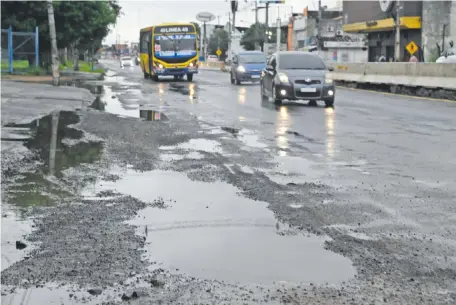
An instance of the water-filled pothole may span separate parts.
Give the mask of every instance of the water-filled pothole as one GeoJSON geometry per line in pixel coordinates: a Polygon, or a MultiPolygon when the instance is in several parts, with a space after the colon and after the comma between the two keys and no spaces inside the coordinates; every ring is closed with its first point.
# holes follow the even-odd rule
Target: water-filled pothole
{"type": "Polygon", "coordinates": [[[92,163],[98,161],[101,157],[103,146],[101,142],[85,138],[82,131],[69,127],[79,122],[79,117],[75,112],[60,111],[36,120],[28,124],[11,124],[4,126],[8,128],[28,130],[30,136],[23,140],[24,146],[35,153],[36,160],[40,165],[32,172],[21,173],[20,177],[8,188],[7,195],[10,203],[21,206],[42,205],[50,205],[56,203],[59,199],[73,196],[67,191],[63,190],[48,177],[49,175],[54,176],[59,178],[63,176],[63,171],[77,166],[84,163],[92,163]]]}
{"type": "Polygon", "coordinates": [[[147,121],[165,121],[169,120],[167,116],[163,113],[157,110],[149,105],[140,105],[140,99],[132,97],[127,96],[127,97],[116,95],[113,92],[110,86],[103,86],[100,95],[99,93],[91,106],[92,108],[121,116],[124,116],[136,118],[141,118],[147,121]]]}
{"type": "Polygon", "coordinates": [[[145,235],[150,260],[158,262],[170,270],[177,270],[197,277],[217,279],[233,282],[271,284],[278,281],[285,281],[301,283],[338,283],[348,279],[354,275],[354,270],[350,261],[344,257],[324,249],[325,238],[299,233],[290,235],[288,227],[285,234],[266,203],[250,200],[239,195],[239,190],[231,185],[222,182],[208,183],[192,181],[183,173],[159,171],[140,173],[128,170],[124,178],[115,182],[98,182],[95,191],[112,189],[121,193],[131,195],[147,202],[160,201],[164,209],[149,206],[130,222],[138,227],[138,234],[145,235]]]}

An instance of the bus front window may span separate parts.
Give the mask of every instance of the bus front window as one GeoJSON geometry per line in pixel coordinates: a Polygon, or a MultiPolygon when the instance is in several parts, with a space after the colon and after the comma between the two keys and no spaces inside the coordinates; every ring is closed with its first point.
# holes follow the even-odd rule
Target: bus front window
{"type": "Polygon", "coordinates": [[[155,36],[155,52],[174,52],[174,41],[171,37],[165,36],[155,36]]]}

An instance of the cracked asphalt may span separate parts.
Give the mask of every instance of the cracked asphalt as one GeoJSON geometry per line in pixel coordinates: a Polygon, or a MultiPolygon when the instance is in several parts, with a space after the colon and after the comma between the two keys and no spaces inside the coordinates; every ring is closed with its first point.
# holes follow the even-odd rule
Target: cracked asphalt
{"type": "Polygon", "coordinates": [[[228,73],[204,70],[192,82],[164,80],[157,83],[143,78],[139,67],[121,69],[116,61],[104,61],[109,70],[103,81],[83,80],[74,83],[92,92],[71,89],[65,102],[58,101],[66,87],[48,98],[32,98],[32,89],[20,97],[20,90],[2,88],[2,159],[2,304],[154,304],[454,304],[456,300],[456,140],[456,103],[337,88],[335,108],[314,107],[298,103],[278,105],[261,101],[258,84],[230,85],[228,73]]]}

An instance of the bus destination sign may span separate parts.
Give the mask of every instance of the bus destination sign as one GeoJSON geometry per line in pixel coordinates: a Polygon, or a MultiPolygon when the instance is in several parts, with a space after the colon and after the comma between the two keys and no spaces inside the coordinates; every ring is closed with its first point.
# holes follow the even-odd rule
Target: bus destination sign
{"type": "Polygon", "coordinates": [[[178,33],[192,33],[194,32],[194,28],[191,26],[156,26],[158,27],[154,27],[154,34],[159,34],[178,33]]]}

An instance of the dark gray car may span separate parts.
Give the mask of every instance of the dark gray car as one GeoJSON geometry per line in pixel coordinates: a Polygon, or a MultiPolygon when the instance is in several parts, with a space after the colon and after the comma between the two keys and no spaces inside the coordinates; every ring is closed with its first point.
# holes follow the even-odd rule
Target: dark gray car
{"type": "Polygon", "coordinates": [[[328,69],[320,57],[314,53],[299,51],[284,51],[273,54],[269,59],[266,67],[263,71],[261,79],[261,95],[263,99],[268,97],[272,98],[274,102],[279,104],[284,100],[308,100],[314,102],[318,100],[323,100],[328,107],[334,105],[335,91],[335,87],[332,80],[327,73],[333,69],[328,69]]]}

